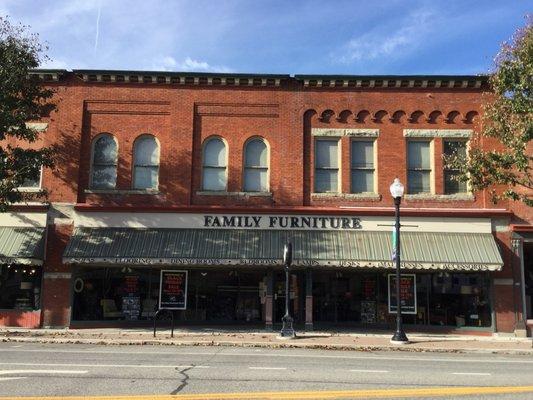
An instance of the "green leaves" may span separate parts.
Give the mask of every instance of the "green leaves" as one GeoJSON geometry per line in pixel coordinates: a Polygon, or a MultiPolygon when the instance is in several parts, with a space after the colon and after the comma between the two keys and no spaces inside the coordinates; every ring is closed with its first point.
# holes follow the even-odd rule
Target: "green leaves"
{"type": "Polygon", "coordinates": [[[468,180],[473,191],[491,189],[493,202],[503,199],[520,201],[529,206],[533,206],[533,146],[531,142],[533,137],[533,23],[529,19],[525,27],[516,32],[511,42],[503,45],[496,59],[496,69],[489,79],[493,91],[492,95],[485,97],[483,130],[474,140],[466,160],[452,157],[444,159],[447,166],[460,170],[460,180],[468,180]],[[496,138],[495,144],[486,138],[496,138]]]}
{"type": "Polygon", "coordinates": [[[39,43],[37,35],[28,33],[27,27],[20,25],[14,26],[6,19],[0,17],[0,211],[5,211],[10,204],[23,201],[33,201],[41,199],[47,194],[41,190],[26,192],[18,189],[27,182],[40,179],[41,167],[53,167],[53,152],[52,148],[29,149],[28,143],[36,142],[40,133],[26,124],[26,122],[40,120],[43,115],[55,107],[50,101],[53,95],[53,91],[42,86],[37,76],[31,74],[31,70],[38,67],[42,60],[46,58],[43,54],[45,48],[39,43]]]}

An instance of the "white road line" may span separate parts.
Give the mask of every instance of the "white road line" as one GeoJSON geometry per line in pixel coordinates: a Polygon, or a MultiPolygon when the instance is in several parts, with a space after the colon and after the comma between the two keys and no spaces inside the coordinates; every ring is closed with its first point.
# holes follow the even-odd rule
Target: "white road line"
{"type": "Polygon", "coordinates": [[[374,370],[356,369],[351,369],[350,372],[354,372],[371,373],[387,373],[390,371],[384,370],[374,370]]]}
{"type": "Polygon", "coordinates": [[[20,348],[24,346],[22,345],[15,345],[11,346],[11,348],[20,348]]]}
{"type": "MultiPolygon", "coordinates": [[[[155,365],[124,364],[100,364],[96,363],[90,364],[77,364],[55,363],[15,363],[0,363],[0,365],[25,366],[33,366],[37,367],[41,366],[44,367],[48,366],[53,367],[72,367],[95,368],[100,368],[104,367],[115,368],[183,368],[210,368],[210,366],[198,365],[155,365]]],[[[43,370],[42,372],[49,371],[47,370],[43,370]]]]}
{"type": "Polygon", "coordinates": [[[249,369],[256,370],[285,370],[288,368],[282,367],[248,367],[249,369]]]}
{"type": "Polygon", "coordinates": [[[89,372],[87,371],[65,370],[46,370],[27,369],[23,370],[4,370],[0,371],[0,375],[19,374],[37,373],[42,374],[85,374],[89,372]]]}
{"type": "Polygon", "coordinates": [[[22,379],[26,379],[29,377],[0,377],[0,381],[2,381],[17,380],[22,379]]]}
{"type": "Polygon", "coordinates": [[[489,376],[492,374],[490,373],[485,373],[467,372],[454,372],[453,375],[462,375],[485,376],[489,376]]]}
{"type": "MultiPolygon", "coordinates": [[[[339,359],[355,360],[400,361],[437,362],[462,363],[520,364],[533,364],[533,360],[522,360],[502,359],[498,360],[492,359],[469,359],[461,357],[455,359],[435,357],[430,358],[407,356],[402,357],[396,356],[380,356],[382,355],[369,356],[322,355],[302,354],[271,354],[263,352],[261,357],[284,358],[339,359]]],[[[55,349],[51,350],[29,349],[22,350],[6,348],[0,350],[3,352],[34,353],[48,353],[89,354],[127,355],[131,354],[144,355],[192,356],[206,356],[229,357],[244,357],[257,356],[257,353],[219,352],[187,352],[135,351],[70,350],[55,349]]]]}

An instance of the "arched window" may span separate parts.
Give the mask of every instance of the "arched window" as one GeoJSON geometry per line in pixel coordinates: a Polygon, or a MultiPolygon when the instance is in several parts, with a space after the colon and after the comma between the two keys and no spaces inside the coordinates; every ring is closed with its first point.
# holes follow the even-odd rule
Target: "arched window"
{"type": "Polygon", "coordinates": [[[158,185],[159,155],[159,146],[155,138],[150,135],[143,135],[136,139],[133,149],[134,160],[133,181],[133,189],[157,189],[158,185]]]}
{"type": "Polygon", "coordinates": [[[227,159],[226,146],[222,139],[218,138],[211,138],[204,144],[203,155],[203,166],[202,189],[208,191],[222,191],[226,190],[227,178],[226,170],[227,168],[227,159]]]}
{"type": "Polygon", "coordinates": [[[92,166],[91,180],[90,187],[93,189],[114,189],[116,185],[117,171],[117,158],[118,154],[117,149],[117,144],[113,136],[109,134],[101,134],[94,139],[93,143],[92,166]]]}
{"type": "Polygon", "coordinates": [[[244,159],[244,191],[249,192],[264,192],[268,191],[268,150],[264,141],[258,137],[247,142],[245,146],[244,159]]]}

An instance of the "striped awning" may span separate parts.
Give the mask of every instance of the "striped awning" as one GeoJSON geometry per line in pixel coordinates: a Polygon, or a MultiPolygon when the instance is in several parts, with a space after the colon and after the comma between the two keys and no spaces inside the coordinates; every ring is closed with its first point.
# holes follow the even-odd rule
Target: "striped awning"
{"type": "Polygon", "coordinates": [[[0,264],[15,264],[42,265],[44,258],[44,241],[45,227],[0,227],[0,264]]]}
{"type": "MultiPolygon", "coordinates": [[[[213,229],[152,229],[130,228],[77,228],[64,253],[64,262],[72,264],[107,265],[119,265],[214,266],[218,265],[281,266],[283,246],[288,239],[293,243],[293,266],[304,267],[393,268],[391,232],[383,231],[312,231],[213,229]]],[[[402,268],[416,270],[420,269],[478,271],[496,271],[502,268],[503,262],[494,238],[491,233],[402,232],[401,239],[402,268]]]]}

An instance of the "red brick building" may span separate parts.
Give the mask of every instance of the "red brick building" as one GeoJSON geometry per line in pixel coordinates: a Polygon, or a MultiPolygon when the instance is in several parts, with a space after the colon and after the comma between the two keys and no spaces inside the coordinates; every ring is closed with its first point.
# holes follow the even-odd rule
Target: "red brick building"
{"type": "MultiPolygon", "coordinates": [[[[178,312],[180,323],[217,324],[255,324],[270,328],[280,320],[284,305],[281,253],[284,242],[291,239],[295,250],[291,281],[291,307],[297,324],[308,329],[325,326],[389,327],[395,318],[389,303],[389,274],[394,272],[391,235],[394,212],[389,186],[396,176],[406,185],[402,206],[402,260],[409,299],[404,320],[410,330],[438,330],[487,333],[524,333],[526,318],[530,317],[533,273],[531,249],[531,210],[504,202],[492,205],[489,193],[470,193],[467,186],[452,179],[455,172],[444,168],[443,154],[466,151],[481,128],[481,95],[488,87],[484,76],[309,76],[73,70],[42,70],[37,72],[55,89],[58,108],[33,126],[44,131],[41,144],[58,146],[57,168],[43,171],[40,182],[30,182],[25,190],[48,190],[48,203],[18,205],[0,218],[0,248],[1,274],[0,325],[58,327],[147,325],[153,317],[159,295],[161,270],[187,270],[186,310],[178,312]]],[[[482,146],[495,146],[486,139],[482,146]]]]}

